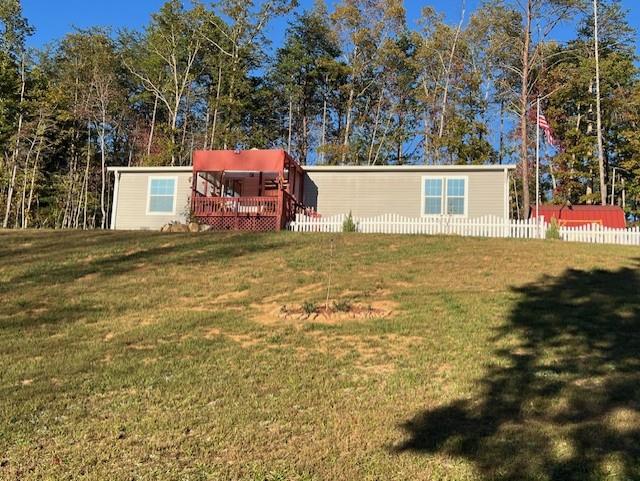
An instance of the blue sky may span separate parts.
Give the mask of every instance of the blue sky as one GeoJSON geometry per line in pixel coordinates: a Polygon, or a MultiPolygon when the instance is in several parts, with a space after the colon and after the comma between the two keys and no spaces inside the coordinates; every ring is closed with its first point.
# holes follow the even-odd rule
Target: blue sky
{"type": "MultiPolygon", "coordinates": [[[[84,28],[92,26],[104,26],[137,28],[146,24],[152,12],[157,11],[164,0],[23,0],[24,13],[36,29],[36,33],[30,40],[30,46],[39,47],[60,38],[75,27],[84,28]]],[[[427,5],[432,5],[438,10],[445,13],[449,21],[457,23],[460,13],[459,0],[440,0],[420,1],[404,0],[410,20],[417,18],[422,8],[427,5]]],[[[630,11],[630,21],[635,30],[640,30],[640,7],[637,0],[623,0],[623,4],[630,11]]],[[[281,20],[272,22],[269,28],[269,35],[277,46],[280,41],[287,23],[281,20]]],[[[561,39],[571,35],[571,26],[565,26],[557,32],[557,37],[561,39]]],[[[468,10],[473,10],[482,0],[467,0],[468,10]]],[[[313,0],[300,0],[301,9],[313,5],[313,0]]]]}

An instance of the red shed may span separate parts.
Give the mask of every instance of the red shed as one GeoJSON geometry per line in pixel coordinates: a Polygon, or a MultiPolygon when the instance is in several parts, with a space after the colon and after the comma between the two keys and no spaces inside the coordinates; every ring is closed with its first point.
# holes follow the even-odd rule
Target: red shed
{"type": "MultiPolygon", "coordinates": [[[[570,227],[597,224],[605,227],[616,228],[625,228],[626,224],[624,211],[619,206],[585,205],[539,205],[539,215],[544,216],[545,220],[549,221],[554,218],[557,219],[560,225],[570,227]]],[[[536,218],[536,209],[534,205],[531,209],[531,217],[536,218]]]]}

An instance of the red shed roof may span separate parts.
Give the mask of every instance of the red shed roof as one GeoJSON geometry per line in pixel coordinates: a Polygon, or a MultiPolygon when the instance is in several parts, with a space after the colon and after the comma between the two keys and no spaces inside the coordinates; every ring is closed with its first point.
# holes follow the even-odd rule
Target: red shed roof
{"type": "Polygon", "coordinates": [[[193,170],[197,172],[245,171],[258,172],[280,172],[284,171],[286,163],[291,162],[298,165],[284,150],[259,150],[255,149],[242,151],[226,150],[194,151],[193,156],[193,170]]]}
{"type": "MultiPolygon", "coordinates": [[[[559,221],[560,225],[569,226],[579,226],[593,224],[599,224],[605,227],[618,228],[622,228],[626,227],[625,215],[623,210],[617,206],[587,205],[574,205],[570,206],[554,205],[539,205],[539,215],[548,220],[555,218],[559,221]]],[[[531,208],[531,217],[536,218],[536,209],[535,206],[531,208]]]]}

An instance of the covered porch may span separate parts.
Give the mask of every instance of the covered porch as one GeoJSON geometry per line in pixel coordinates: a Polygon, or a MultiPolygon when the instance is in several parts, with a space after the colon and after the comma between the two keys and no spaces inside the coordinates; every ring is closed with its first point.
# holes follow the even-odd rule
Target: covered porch
{"type": "Polygon", "coordinates": [[[304,182],[304,172],[298,163],[282,150],[266,150],[228,151],[195,151],[193,159],[193,171],[191,205],[192,214],[200,223],[210,225],[216,230],[271,231],[283,229],[298,211],[305,209],[302,204],[304,182]]]}

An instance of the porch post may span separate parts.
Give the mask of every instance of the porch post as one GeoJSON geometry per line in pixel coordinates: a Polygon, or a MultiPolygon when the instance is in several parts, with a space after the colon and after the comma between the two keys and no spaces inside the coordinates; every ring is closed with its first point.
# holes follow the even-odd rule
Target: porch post
{"type": "Polygon", "coordinates": [[[193,172],[192,179],[192,183],[191,204],[191,214],[194,215],[196,214],[196,204],[197,186],[197,182],[198,172],[194,170],[193,172]]]}
{"type": "MultiPolygon", "coordinates": [[[[282,169],[279,173],[278,186],[278,201],[276,223],[276,230],[281,230],[282,228],[283,213],[284,205],[284,161],[283,163],[282,169]]],[[[286,153],[285,156],[286,159],[286,153]]]]}

